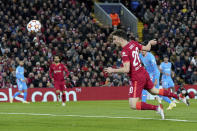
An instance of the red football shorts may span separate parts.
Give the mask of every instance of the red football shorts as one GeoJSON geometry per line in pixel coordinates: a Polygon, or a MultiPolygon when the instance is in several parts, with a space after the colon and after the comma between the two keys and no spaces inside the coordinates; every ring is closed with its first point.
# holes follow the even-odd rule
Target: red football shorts
{"type": "Polygon", "coordinates": [[[66,87],[65,82],[54,82],[54,86],[56,90],[65,91],[66,89],[66,87]]]}
{"type": "Polygon", "coordinates": [[[141,72],[137,74],[136,74],[134,78],[132,78],[131,83],[131,85],[129,89],[129,98],[135,98],[139,97],[140,98],[142,94],[142,90],[144,89],[148,90],[153,88],[154,86],[154,85],[150,78],[148,73],[145,71],[143,71],[141,72]]]}

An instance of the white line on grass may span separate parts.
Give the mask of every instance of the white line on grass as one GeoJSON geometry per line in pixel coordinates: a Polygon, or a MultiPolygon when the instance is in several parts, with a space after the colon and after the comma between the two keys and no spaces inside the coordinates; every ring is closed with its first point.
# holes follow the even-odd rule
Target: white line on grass
{"type": "MultiPolygon", "coordinates": [[[[162,119],[151,118],[135,117],[123,117],[107,116],[96,116],[80,115],[67,115],[61,114],[63,115],[58,114],[60,115],[56,114],[48,114],[32,113],[12,113],[0,112],[0,114],[9,115],[23,115],[38,116],[58,116],[63,117],[61,116],[68,117],[75,117],[90,118],[103,118],[118,119],[141,119],[156,120],[160,120],[162,119]]],[[[164,119],[167,121],[183,122],[193,122],[197,123],[197,121],[192,120],[188,120],[174,119],[164,119]]]]}

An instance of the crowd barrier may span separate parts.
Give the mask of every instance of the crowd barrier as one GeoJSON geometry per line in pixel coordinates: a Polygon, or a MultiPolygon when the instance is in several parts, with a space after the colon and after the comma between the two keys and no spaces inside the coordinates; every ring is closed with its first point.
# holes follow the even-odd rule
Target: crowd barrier
{"type": "MultiPolygon", "coordinates": [[[[128,100],[129,87],[78,87],[74,88],[71,88],[66,90],[66,101],[83,101],[102,100],[128,100]]],[[[28,95],[27,100],[31,102],[38,102],[57,101],[57,97],[55,93],[55,89],[53,88],[29,88],[28,91],[28,95]]],[[[7,88],[5,89],[0,89],[0,102],[9,102],[10,97],[14,95],[13,94],[18,90],[15,88],[7,88]]],[[[194,94],[197,94],[197,85],[188,85],[184,87],[190,92],[194,92],[194,94]]],[[[13,101],[18,101],[18,102],[23,100],[23,94],[16,97],[17,98],[13,101]]],[[[154,96],[151,96],[149,93],[148,99],[154,99],[154,96]]],[[[197,96],[195,96],[195,99],[197,99],[197,96]]]]}

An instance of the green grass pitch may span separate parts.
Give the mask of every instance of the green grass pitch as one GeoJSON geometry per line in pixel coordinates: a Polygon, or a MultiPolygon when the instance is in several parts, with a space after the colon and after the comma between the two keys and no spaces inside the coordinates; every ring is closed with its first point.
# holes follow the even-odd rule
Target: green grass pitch
{"type": "MultiPolygon", "coordinates": [[[[141,111],[131,110],[129,107],[128,101],[124,100],[120,101],[90,101],[68,102],[66,103],[66,107],[62,107],[60,103],[55,102],[39,103],[21,104],[23,103],[0,103],[0,131],[132,131],[179,131],[183,130],[188,131],[197,131],[197,100],[191,100],[190,103],[191,103],[190,107],[187,107],[182,103],[177,104],[177,107],[172,110],[168,111],[165,109],[168,107],[168,103],[163,102],[165,110],[165,115],[167,120],[161,120],[160,116],[153,111],[141,111]]],[[[148,101],[148,103],[157,104],[157,101],[148,101]]]]}

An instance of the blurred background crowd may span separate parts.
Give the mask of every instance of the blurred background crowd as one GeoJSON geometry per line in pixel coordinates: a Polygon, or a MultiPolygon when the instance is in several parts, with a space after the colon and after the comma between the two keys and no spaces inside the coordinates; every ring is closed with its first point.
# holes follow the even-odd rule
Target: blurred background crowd
{"type": "Polygon", "coordinates": [[[156,56],[158,66],[163,58],[163,55],[167,55],[169,57],[169,61],[173,63],[173,70],[175,74],[174,80],[176,84],[186,83],[187,84],[197,84],[197,46],[196,48],[197,42],[197,1],[193,0],[170,0],[172,1],[164,0],[141,0],[143,1],[137,0],[132,0],[129,6],[127,1],[126,3],[129,9],[144,23],[143,34],[143,39],[144,41],[156,38],[158,41],[158,45],[153,48],[154,53],[156,56]]]}
{"type": "MultiPolygon", "coordinates": [[[[0,1],[0,88],[7,88],[16,85],[15,70],[20,59],[24,59],[25,77],[30,88],[37,87],[41,88],[52,87],[49,77],[48,71],[54,55],[60,55],[62,61],[67,67],[70,73],[69,78],[65,78],[67,87],[83,87],[106,86],[126,86],[130,83],[126,74],[105,74],[102,69],[107,66],[111,66],[115,68],[122,66],[120,54],[120,48],[110,44],[106,39],[113,30],[111,27],[102,27],[95,21],[91,14],[93,1],[67,0],[49,0],[45,1],[33,0],[8,0],[6,1],[0,1]],[[33,19],[39,20],[42,24],[41,32],[37,34],[36,39],[35,36],[27,32],[26,27],[27,23],[33,19]]],[[[162,1],[156,0],[127,0],[122,2],[144,23],[143,36],[144,41],[157,38],[159,44],[153,50],[158,66],[163,59],[163,55],[167,54],[173,64],[173,69],[175,74],[174,80],[176,84],[184,83],[189,84],[197,84],[197,71],[196,67],[197,57],[196,45],[197,41],[197,19],[196,14],[197,2],[194,0],[183,1],[183,0],[162,1]]],[[[126,31],[131,39],[137,40],[129,30],[119,26],[126,31]]]]}

